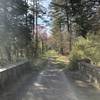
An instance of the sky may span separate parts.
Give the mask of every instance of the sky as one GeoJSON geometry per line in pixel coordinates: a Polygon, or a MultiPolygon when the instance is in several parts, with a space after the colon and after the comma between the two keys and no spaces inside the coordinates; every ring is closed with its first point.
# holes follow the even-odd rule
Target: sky
{"type": "Polygon", "coordinates": [[[42,3],[46,8],[48,8],[51,1],[52,0],[43,0],[42,3]]]}
{"type": "MultiPolygon", "coordinates": [[[[39,4],[46,8],[47,12],[47,14],[42,16],[44,17],[43,18],[48,21],[49,21],[49,24],[51,24],[50,21],[50,17],[48,16],[49,10],[49,5],[51,1],[52,0],[40,0],[39,4]]],[[[43,21],[42,19],[38,18],[38,24],[42,26],[45,26],[46,29],[45,29],[48,34],[50,34],[50,29],[51,31],[50,25],[48,25],[44,22],[43,21]]],[[[34,0],[29,0],[29,4],[30,3],[34,0]]]]}
{"type": "MultiPolygon", "coordinates": [[[[48,12],[47,13],[44,17],[44,18],[50,22],[50,17],[48,17],[49,9],[49,5],[51,1],[52,0],[43,0],[40,4],[46,8],[48,12]]],[[[48,26],[42,21],[44,20],[38,19],[38,24],[40,24],[46,26],[47,32],[48,33],[50,33],[50,26],[48,26]]]]}

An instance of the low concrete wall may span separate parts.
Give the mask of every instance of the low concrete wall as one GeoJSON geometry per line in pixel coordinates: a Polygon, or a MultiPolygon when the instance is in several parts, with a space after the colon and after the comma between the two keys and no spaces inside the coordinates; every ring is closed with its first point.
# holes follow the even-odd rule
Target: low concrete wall
{"type": "Polygon", "coordinates": [[[98,67],[94,65],[92,65],[88,63],[82,62],[77,63],[79,64],[79,69],[82,77],[87,80],[87,81],[91,83],[98,88],[100,88],[100,67],[98,67]]]}
{"type": "Polygon", "coordinates": [[[8,68],[2,69],[0,71],[0,90],[4,89],[5,87],[10,85],[14,83],[21,78],[26,74],[30,73],[32,71],[32,67],[28,61],[25,61],[18,63],[14,65],[8,66],[8,68]]]}

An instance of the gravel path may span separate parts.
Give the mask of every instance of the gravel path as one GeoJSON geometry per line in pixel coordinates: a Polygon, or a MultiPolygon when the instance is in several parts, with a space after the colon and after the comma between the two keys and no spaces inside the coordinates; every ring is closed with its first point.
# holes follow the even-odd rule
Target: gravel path
{"type": "MultiPolygon", "coordinates": [[[[56,65],[52,64],[52,60],[50,59],[47,63],[47,68],[39,74],[37,78],[36,78],[32,75],[25,81],[19,82],[17,86],[13,89],[7,93],[6,93],[0,97],[0,100],[92,100],[88,98],[90,97],[87,98],[89,99],[84,98],[86,99],[83,98],[86,94],[86,93],[84,94],[79,87],[78,89],[77,86],[73,85],[72,81],[69,81],[68,77],[67,79],[63,71],[59,69],[58,69],[56,65]],[[82,99],[81,99],[81,95],[83,95],[82,97],[82,99]],[[83,94],[80,93],[82,92],[83,94]]],[[[96,100],[100,100],[100,99],[93,99],[96,100]]],[[[86,97],[88,96],[85,96],[85,98],[86,97]]]]}

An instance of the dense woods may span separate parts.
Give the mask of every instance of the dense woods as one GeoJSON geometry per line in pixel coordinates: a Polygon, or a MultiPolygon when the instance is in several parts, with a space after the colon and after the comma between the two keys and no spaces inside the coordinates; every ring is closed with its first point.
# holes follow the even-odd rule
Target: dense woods
{"type": "Polygon", "coordinates": [[[0,100],[100,100],[100,41],[100,0],[0,0],[0,100]]]}
{"type": "Polygon", "coordinates": [[[50,9],[50,13],[52,20],[52,35],[51,37],[53,41],[53,38],[55,42],[51,42],[53,46],[54,45],[55,45],[54,48],[56,50],[60,53],[63,54],[69,54],[69,58],[71,62],[71,66],[75,65],[77,61],[77,60],[81,59],[85,59],[86,58],[91,60],[93,64],[94,63],[99,64],[100,60],[100,52],[99,54],[100,48],[99,38],[100,36],[100,18],[99,20],[100,14],[100,1],[98,0],[52,0],[50,5],[51,11],[50,9]]]}
{"type": "Polygon", "coordinates": [[[1,0],[0,3],[0,66],[4,65],[8,63],[13,63],[22,59],[27,59],[25,58],[32,59],[46,52],[47,49],[52,49],[56,50],[59,54],[66,55],[67,55],[72,63],[73,64],[75,64],[78,59],[82,59],[86,58],[90,59],[93,63],[99,64],[100,60],[100,52],[99,54],[100,46],[99,40],[100,34],[100,1],[98,0],[51,0],[49,8],[49,15],[51,19],[52,20],[48,20],[52,23],[47,22],[49,21],[42,16],[47,16],[47,10],[41,2],[44,1],[46,0],[8,0],[1,0]],[[45,26],[43,26],[39,25],[38,21],[39,18],[43,20],[43,22],[47,24],[51,24],[50,26],[51,32],[51,36],[50,34],[48,38],[48,35],[45,30],[45,26]]]}
{"type": "Polygon", "coordinates": [[[4,0],[0,0],[0,65],[2,66],[8,63],[13,63],[19,60],[29,58],[29,59],[35,57],[33,56],[37,56],[43,52],[44,52],[45,48],[44,46],[47,44],[45,44],[47,36],[46,33],[43,33],[44,32],[42,28],[42,33],[40,32],[39,32],[42,26],[39,26],[38,23],[38,18],[43,16],[46,12],[45,7],[44,7],[38,3],[41,1],[37,0],[4,0]]]}

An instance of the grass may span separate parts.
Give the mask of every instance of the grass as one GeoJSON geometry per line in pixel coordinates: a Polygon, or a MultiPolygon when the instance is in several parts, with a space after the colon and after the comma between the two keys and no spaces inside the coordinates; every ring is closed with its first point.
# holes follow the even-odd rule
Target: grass
{"type": "Polygon", "coordinates": [[[57,53],[55,50],[50,50],[46,52],[42,57],[43,59],[47,59],[50,58],[50,57],[54,59],[52,63],[56,65],[60,68],[62,69],[63,68],[67,68],[68,60],[68,58],[67,57],[57,53]]]}
{"type": "Polygon", "coordinates": [[[42,58],[47,59],[49,57],[55,58],[58,57],[58,53],[54,50],[51,50],[47,51],[44,55],[43,53],[42,58]]]}
{"type": "Polygon", "coordinates": [[[47,62],[48,58],[53,58],[54,60],[53,59],[52,64],[56,65],[57,66],[59,67],[57,68],[64,69],[68,68],[67,63],[68,65],[68,58],[65,56],[59,54],[54,50],[50,50],[48,51],[44,54],[37,58],[34,58],[32,62],[33,66],[33,70],[37,71],[41,71],[42,70],[47,66],[47,62]]]}
{"type": "Polygon", "coordinates": [[[40,72],[42,70],[46,67],[46,59],[41,58],[43,57],[37,57],[39,58],[35,58],[31,61],[33,68],[33,70],[36,71],[40,72]]]}

